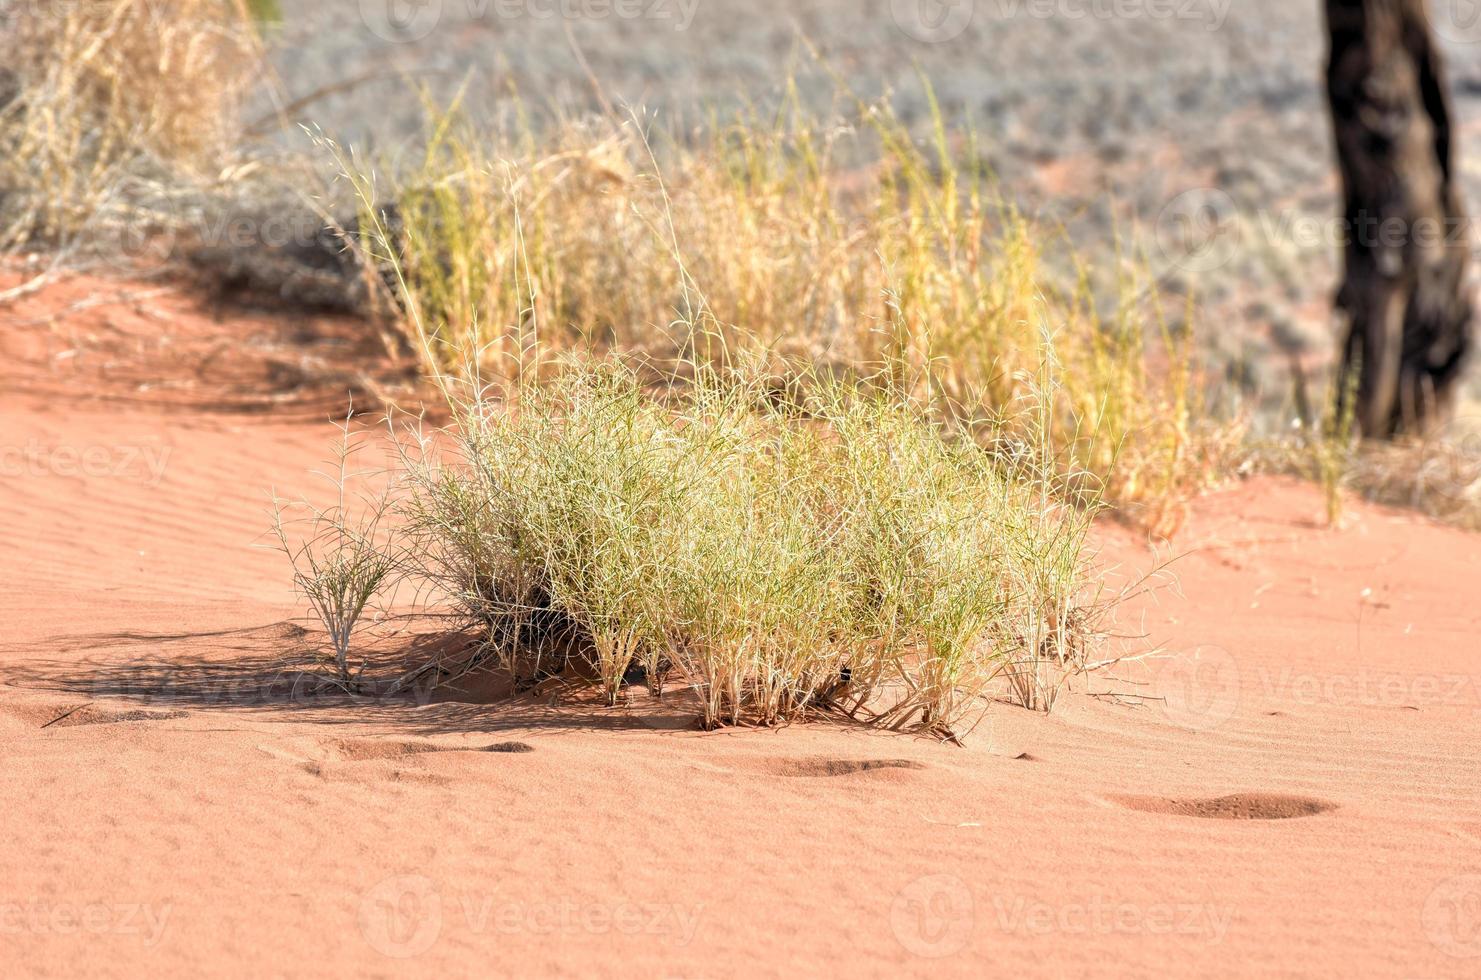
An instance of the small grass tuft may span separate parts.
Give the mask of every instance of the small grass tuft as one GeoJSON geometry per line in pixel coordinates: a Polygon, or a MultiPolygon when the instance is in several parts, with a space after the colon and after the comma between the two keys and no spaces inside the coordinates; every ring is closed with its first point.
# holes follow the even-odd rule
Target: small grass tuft
{"type": "Polygon", "coordinates": [[[292,564],[294,584],[326,632],[336,678],[347,690],[354,687],[362,671],[352,670],[351,654],[355,639],[373,603],[392,589],[403,571],[406,559],[394,521],[391,495],[350,497],[349,487],[360,475],[350,471],[350,461],[357,449],[351,438],[352,419],[345,419],[333,482],[337,493],[336,504],[324,509],[306,500],[289,502],[274,498],[273,528],[279,548],[292,564]]]}

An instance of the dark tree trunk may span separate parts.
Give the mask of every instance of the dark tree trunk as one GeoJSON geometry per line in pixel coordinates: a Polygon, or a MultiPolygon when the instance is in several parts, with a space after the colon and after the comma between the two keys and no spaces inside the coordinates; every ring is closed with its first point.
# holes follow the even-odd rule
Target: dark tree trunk
{"type": "Polygon", "coordinates": [[[1349,328],[1344,354],[1345,378],[1355,374],[1353,417],[1364,436],[1378,438],[1428,431],[1447,414],[1472,334],[1472,307],[1466,279],[1471,234],[1454,181],[1449,100],[1441,57],[1431,33],[1426,0],[1326,0],[1330,47],[1327,83],[1344,194],[1346,230],[1344,279],[1335,301],[1349,328]]]}

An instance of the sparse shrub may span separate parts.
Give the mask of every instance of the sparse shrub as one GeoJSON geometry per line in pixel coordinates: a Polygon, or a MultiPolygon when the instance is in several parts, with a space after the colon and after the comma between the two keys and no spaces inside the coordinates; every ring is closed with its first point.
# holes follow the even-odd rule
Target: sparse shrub
{"type": "Polygon", "coordinates": [[[695,687],[705,724],[780,723],[814,711],[837,710],[889,727],[958,735],[991,694],[1009,695],[1041,709],[1081,663],[1098,611],[1081,605],[1089,576],[1084,549],[1090,513],[1058,504],[1043,472],[998,456],[956,430],[934,421],[906,395],[803,376],[797,402],[777,404],[764,376],[695,366],[678,390],[652,390],[632,367],[616,361],[564,363],[543,383],[520,387],[511,403],[476,401],[459,406],[459,462],[420,460],[410,466],[405,511],[423,573],[487,630],[492,653],[507,667],[529,670],[531,651],[587,662],[610,703],[617,700],[624,677],[640,665],[655,691],[674,673],[695,687]],[[1025,686],[1021,675],[1052,658],[1060,680],[1025,686]]]}

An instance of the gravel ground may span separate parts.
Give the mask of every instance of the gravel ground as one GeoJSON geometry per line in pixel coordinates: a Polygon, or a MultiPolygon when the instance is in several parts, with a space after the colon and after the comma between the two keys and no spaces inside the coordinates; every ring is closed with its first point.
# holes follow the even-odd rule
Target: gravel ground
{"type": "MultiPolygon", "coordinates": [[[[798,40],[805,36],[857,93],[872,97],[887,92],[904,118],[921,126],[926,105],[919,74],[929,77],[949,118],[975,125],[1005,186],[1036,214],[1065,223],[1077,248],[1091,259],[1108,254],[1113,236],[1137,242],[1174,292],[1193,287],[1204,304],[1203,322],[1243,379],[1270,399],[1285,396],[1284,366],[1293,354],[1317,366],[1334,348],[1328,302],[1337,275],[1330,223],[1337,213],[1331,145],[1321,85],[1325,42],[1319,0],[605,0],[318,0],[291,13],[276,34],[276,62],[291,99],[348,79],[371,78],[303,111],[333,134],[375,145],[391,145],[417,130],[419,109],[408,74],[446,95],[466,81],[473,112],[495,112],[512,86],[529,102],[596,108],[590,80],[574,52],[578,48],[611,101],[640,105],[669,119],[690,119],[700,107],[774,100],[788,74],[800,74],[804,95],[826,109],[834,87],[798,40]]],[[[1481,196],[1481,126],[1481,76],[1481,26],[1444,20],[1471,201],[1481,196]]]]}

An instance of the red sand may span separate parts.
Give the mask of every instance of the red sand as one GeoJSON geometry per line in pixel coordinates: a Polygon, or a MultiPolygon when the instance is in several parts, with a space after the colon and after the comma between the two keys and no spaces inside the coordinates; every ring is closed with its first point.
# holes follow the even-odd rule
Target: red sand
{"type": "MultiPolygon", "coordinates": [[[[306,642],[282,559],[264,547],[269,489],[303,491],[335,436],[323,420],[342,398],[345,378],[318,380],[347,327],[248,317],[216,322],[180,293],[118,297],[123,287],[74,279],[0,310],[0,508],[11,550],[0,572],[0,834],[0,973],[41,977],[146,973],[747,976],[1149,973],[1474,976],[1481,971],[1481,612],[1475,602],[1481,539],[1404,514],[1355,505],[1346,531],[1319,528],[1320,497],[1300,484],[1259,479],[1199,502],[1179,544],[1181,594],[1163,589],[1124,616],[1176,656],[1118,668],[1094,688],[1167,697],[1140,705],[1073,692],[1050,717],[998,705],[965,748],[821,725],[699,734],[672,710],[640,702],[612,712],[546,698],[512,704],[377,702],[295,696],[279,665],[306,642]],[[323,355],[283,382],[286,349],[323,355]]],[[[1152,555],[1129,531],[1103,531],[1106,560],[1145,569],[1152,555]]]]}

